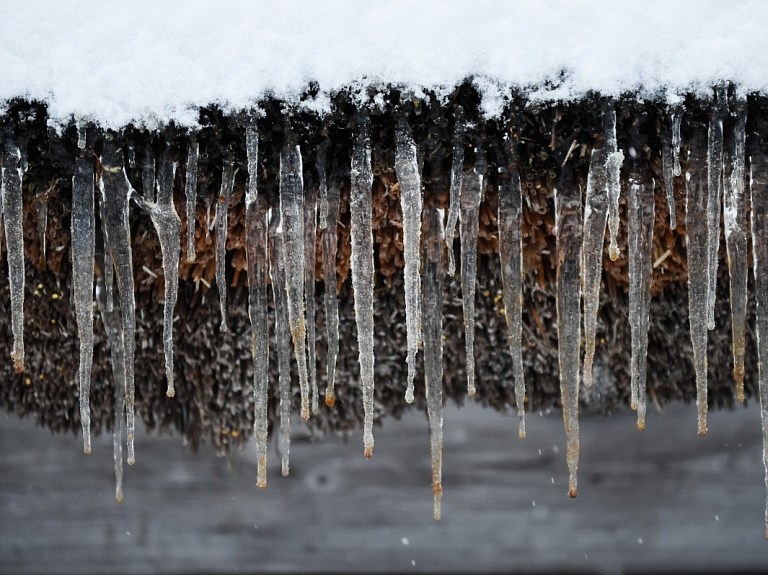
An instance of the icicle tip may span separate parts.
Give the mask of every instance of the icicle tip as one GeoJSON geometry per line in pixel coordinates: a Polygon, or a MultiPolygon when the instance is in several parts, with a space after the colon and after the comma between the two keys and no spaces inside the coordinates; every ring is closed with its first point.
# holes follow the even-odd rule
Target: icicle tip
{"type": "Polygon", "coordinates": [[[325,403],[327,407],[331,408],[334,407],[336,401],[334,396],[330,396],[326,395],[325,399],[325,403]]]}
{"type": "Polygon", "coordinates": [[[576,487],[571,487],[569,490],[568,494],[572,499],[577,497],[577,491],[576,487]]]}
{"type": "Polygon", "coordinates": [[[372,456],[373,447],[371,446],[366,446],[364,452],[365,457],[369,460],[372,456]]]}

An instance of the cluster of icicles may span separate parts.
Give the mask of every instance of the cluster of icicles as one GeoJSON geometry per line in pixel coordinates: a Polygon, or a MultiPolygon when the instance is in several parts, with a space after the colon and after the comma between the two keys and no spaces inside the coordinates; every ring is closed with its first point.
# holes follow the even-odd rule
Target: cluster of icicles
{"type": "MultiPolygon", "coordinates": [[[[80,340],[80,400],[85,453],[90,452],[89,392],[93,352],[93,293],[109,340],[116,393],[115,438],[116,498],[122,500],[122,419],[126,414],[128,463],[134,463],[134,285],[128,209],[131,199],[149,214],[160,239],[165,282],[164,345],[168,397],[174,396],[172,317],[177,297],[181,223],[172,199],[176,165],[168,144],[157,160],[149,151],[143,161],[143,196],[131,187],[124,168],[124,152],[117,137],[106,133],[98,178],[93,157],[85,149],[85,128],[80,129],[72,195],[72,256],[75,310],[80,340]],[[105,250],[101,256],[95,252],[96,189],[105,250]],[[103,269],[94,286],[94,260],[103,269]]],[[[254,122],[246,127],[248,182],[245,196],[247,269],[254,372],[255,435],[258,452],[258,487],[266,487],[268,364],[268,284],[273,288],[278,348],[282,474],[289,475],[291,381],[289,331],[297,360],[303,420],[318,410],[314,325],[314,269],[316,237],[320,232],[325,286],[336,286],[336,242],[340,195],[338,182],[326,177],[324,147],[315,156],[320,188],[304,190],[301,151],[290,131],[280,152],[279,209],[271,209],[257,187],[259,135],[254,122]]],[[[397,125],[395,166],[403,215],[408,378],[405,400],[413,402],[417,352],[422,348],[431,439],[434,516],[439,519],[442,493],[442,307],[444,273],[455,274],[453,238],[459,222],[468,394],[474,395],[474,307],[479,209],[485,187],[486,165],[483,149],[476,145],[471,169],[464,170],[465,124],[459,108],[456,114],[448,214],[434,206],[423,208],[420,168],[410,126],[404,118],[397,125]]],[[[747,301],[747,224],[745,202],[745,102],[736,98],[736,120],[730,146],[724,147],[723,120],[728,111],[725,90],[718,90],[709,130],[706,159],[701,146],[691,145],[685,174],[690,328],[696,374],[699,434],[707,433],[707,329],[713,329],[721,200],[730,274],[734,369],[739,402],[743,400],[745,322],[747,301]]],[[[576,497],[579,450],[578,400],[581,377],[591,386],[605,231],[608,226],[610,259],[618,258],[620,171],[625,156],[617,147],[615,111],[609,106],[603,113],[603,134],[592,153],[584,199],[578,185],[555,191],[557,259],[557,319],[561,392],[566,431],[570,496],[576,497]],[[581,367],[582,302],[585,347],[583,373],[581,367]]],[[[374,346],[371,123],[362,113],[354,139],[350,175],[352,274],[364,413],[364,454],[369,458],[373,452],[374,346]]],[[[646,358],[652,270],[651,254],[655,213],[653,187],[630,175],[626,187],[628,211],[629,308],[631,332],[631,405],[637,412],[639,429],[644,429],[646,406],[646,358]]],[[[518,171],[510,169],[499,182],[498,225],[504,308],[512,359],[520,438],[525,436],[522,336],[522,191],[518,171]]],[[[23,313],[24,276],[21,187],[24,165],[18,146],[6,143],[2,171],[2,215],[5,219],[12,309],[13,359],[17,372],[24,368],[23,313]]],[[[768,446],[768,370],[761,368],[768,355],[768,275],[763,267],[768,258],[768,219],[768,157],[752,157],[750,177],[752,232],[764,440],[768,446]]],[[[222,316],[221,331],[226,331],[225,248],[229,199],[234,187],[234,159],[225,157],[216,211],[216,272],[222,316]]],[[[682,176],[679,158],[682,108],[670,108],[669,123],[662,136],[663,174],[672,229],[676,228],[673,179],[682,176]]],[[[339,351],[338,303],[335,289],[325,289],[328,346],[326,404],[333,407],[336,357],[339,351]]],[[[199,146],[193,134],[189,139],[186,175],[188,261],[195,261],[194,236],[199,146]]]]}

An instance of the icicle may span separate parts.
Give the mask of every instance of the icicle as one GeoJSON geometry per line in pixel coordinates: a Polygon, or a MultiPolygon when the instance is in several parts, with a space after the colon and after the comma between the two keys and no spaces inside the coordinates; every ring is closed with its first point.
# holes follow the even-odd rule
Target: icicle
{"type": "Polygon", "coordinates": [[[525,438],[525,412],[524,408],[525,392],[521,344],[522,338],[522,305],[523,301],[522,282],[522,192],[519,175],[517,169],[509,169],[507,178],[501,181],[499,192],[498,225],[499,229],[499,247],[503,292],[504,311],[507,327],[515,381],[515,392],[518,415],[520,420],[519,431],[520,438],[525,438]]]}
{"type": "Polygon", "coordinates": [[[689,306],[689,316],[697,389],[698,423],[698,433],[703,436],[707,431],[706,419],[707,411],[707,328],[708,298],[707,189],[707,173],[703,139],[699,133],[690,144],[689,160],[685,177],[686,183],[686,224],[689,306]]]}
{"type": "Polygon", "coordinates": [[[615,145],[615,112],[611,109],[607,109],[603,117],[603,145],[593,149],[588,173],[584,212],[583,245],[582,244],[583,270],[582,282],[584,302],[584,330],[585,348],[583,378],[585,386],[591,387],[595,349],[596,327],[603,267],[603,250],[608,213],[609,196],[608,191],[610,186],[608,168],[609,154],[614,153],[611,142],[615,145]]]}
{"type": "Polygon", "coordinates": [[[747,278],[748,274],[746,214],[744,182],[745,172],[746,102],[744,97],[737,97],[735,103],[737,116],[725,153],[727,173],[723,180],[724,186],[724,210],[723,214],[730,280],[730,296],[732,315],[732,324],[734,375],[737,392],[737,401],[744,403],[744,372],[745,334],[747,299],[747,278]]]}
{"type": "Polygon", "coordinates": [[[295,142],[290,134],[280,154],[280,209],[283,232],[283,255],[285,270],[285,284],[289,322],[298,369],[301,394],[301,418],[305,420],[309,418],[309,391],[307,361],[304,284],[305,280],[304,218],[303,203],[302,159],[299,146],[295,142]]]}
{"type": "Polygon", "coordinates": [[[304,234],[305,284],[304,288],[306,316],[308,373],[311,396],[311,407],[312,413],[319,413],[315,342],[316,338],[315,321],[315,301],[316,243],[316,226],[318,190],[307,174],[307,192],[304,204],[304,234]]]}
{"type": "Polygon", "coordinates": [[[423,279],[423,321],[424,363],[427,404],[431,441],[432,484],[434,500],[434,519],[439,521],[441,514],[442,485],[443,413],[443,354],[442,329],[443,277],[445,272],[443,260],[444,243],[441,211],[433,206],[427,209],[426,216],[423,261],[424,266],[423,279]]]}
{"type": "MultiPolygon", "coordinates": [[[[664,183],[668,206],[671,231],[677,228],[675,199],[674,192],[674,176],[679,175],[679,160],[677,156],[679,152],[679,116],[678,118],[678,139],[677,143],[678,151],[673,153],[672,129],[665,130],[662,135],[662,164],[664,183]],[[675,174],[676,168],[678,173],[675,174]]],[[[674,123],[673,117],[669,119],[674,123]]]]}
{"type": "Polygon", "coordinates": [[[24,297],[25,275],[23,235],[23,208],[22,191],[23,165],[21,153],[19,147],[13,143],[9,142],[5,144],[4,159],[2,170],[2,193],[8,264],[11,301],[11,318],[13,338],[13,345],[11,356],[13,360],[15,373],[21,373],[24,369],[24,297]]]}
{"type": "Polygon", "coordinates": [[[451,173],[450,198],[449,211],[445,239],[448,250],[449,260],[448,274],[452,276],[455,274],[455,258],[453,246],[457,221],[459,217],[460,203],[460,194],[462,186],[464,155],[464,144],[466,127],[462,106],[457,106],[454,113],[455,119],[455,125],[453,139],[453,149],[451,173]]]}
{"type": "Polygon", "coordinates": [[[122,146],[108,133],[105,137],[103,155],[101,159],[102,173],[100,184],[104,210],[104,217],[107,245],[116,268],[122,316],[122,336],[124,349],[125,391],[127,430],[128,464],[133,465],[135,460],[134,451],[134,398],[135,394],[134,379],[135,321],[134,283],[129,218],[129,197],[133,192],[124,170],[122,146]]]}
{"type": "Polygon", "coordinates": [[[682,174],[679,160],[679,156],[681,141],[680,129],[681,127],[682,109],[678,108],[673,108],[670,116],[672,127],[672,140],[673,162],[673,176],[678,177],[682,174]]]}
{"type": "Polygon", "coordinates": [[[114,396],[115,408],[113,434],[113,455],[116,481],[115,490],[115,498],[118,503],[122,503],[123,497],[122,433],[125,414],[125,369],[121,319],[119,308],[107,305],[107,298],[113,295],[107,292],[103,275],[97,279],[96,288],[96,299],[108,341],[114,386],[114,396]]]}
{"type": "Polygon", "coordinates": [[[407,342],[407,358],[408,372],[405,399],[407,403],[412,403],[414,398],[414,380],[416,369],[416,358],[421,342],[421,298],[419,277],[421,264],[420,253],[422,198],[421,179],[416,154],[416,147],[412,137],[410,127],[405,120],[401,119],[396,134],[395,169],[400,190],[400,200],[403,217],[403,239],[405,266],[404,274],[407,342]]]}
{"type": "Polygon", "coordinates": [[[76,122],[77,138],[77,145],[80,150],[84,150],[86,146],[87,134],[87,125],[82,124],[78,121],[76,122]]]}
{"type": "Polygon", "coordinates": [[[196,262],[195,241],[196,208],[197,200],[199,144],[195,135],[193,134],[190,139],[186,168],[185,197],[186,197],[187,241],[187,262],[196,262]]]}
{"type": "Polygon", "coordinates": [[[567,165],[563,166],[559,184],[555,191],[555,219],[557,250],[557,289],[556,293],[560,382],[563,410],[567,439],[567,458],[570,475],[569,482],[569,495],[575,498],[577,494],[577,473],[579,454],[579,370],[580,357],[582,233],[581,194],[571,167],[567,165]]]}
{"type": "Polygon", "coordinates": [[[42,194],[38,196],[38,220],[37,224],[40,247],[39,261],[42,268],[46,267],[46,239],[47,231],[48,209],[48,190],[42,194]]]}
{"type": "Polygon", "coordinates": [[[373,292],[375,278],[373,254],[372,219],[373,214],[372,201],[373,174],[371,164],[370,121],[368,117],[362,117],[359,131],[354,142],[350,176],[351,182],[350,202],[351,216],[351,245],[352,249],[351,266],[356,322],[357,327],[361,385],[363,392],[364,418],[364,452],[366,457],[371,458],[374,442],[373,434],[374,362],[374,337],[373,292]]]}
{"type": "Polygon", "coordinates": [[[707,167],[708,175],[707,210],[707,244],[708,248],[707,269],[708,288],[707,293],[707,326],[710,331],[715,328],[714,312],[716,303],[716,294],[719,246],[720,240],[720,221],[723,156],[723,122],[727,109],[725,86],[720,84],[716,89],[716,104],[711,117],[708,133],[707,167]]]}
{"type": "MultiPolygon", "coordinates": [[[[146,197],[139,203],[149,213],[160,240],[165,289],[164,308],[163,341],[167,382],[167,397],[175,397],[174,378],[173,335],[173,317],[178,294],[179,267],[181,244],[181,222],[173,200],[173,186],[177,164],[173,160],[171,146],[165,143],[157,180],[157,202],[146,197]]],[[[154,167],[154,158],[144,160],[146,165],[150,160],[154,167]]]]}
{"type": "Polygon", "coordinates": [[[258,131],[252,123],[246,129],[246,145],[248,161],[248,187],[246,193],[246,223],[245,230],[249,293],[249,313],[252,335],[252,353],[254,364],[254,433],[256,438],[258,455],[257,474],[257,486],[263,490],[267,484],[266,467],[268,428],[269,338],[267,288],[267,276],[269,263],[267,237],[267,207],[264,195],[258,195],[257,189],[258,175],[258,131]]]}
{"type": "Polygon", "coordinates": [[[285,280],[285,271],[283,254],[284,246],[283,228],[279,212],[273,211],[269,229],[270,239],[270,271],[272,290],[275,308],[275,331],[278,354],[279,376],[281,448],[282,454],[282,476],[289,476],[291,391],[290,356],[290,340],[289,319],[286,299],[285,280]]]}
{"type": "MultiPolygon", "coordinates": [[[[114,266],[110,250],[105,248],[103,256],[104,260],[103,272],[104,276],[104,287],[106,294],[106,308],[108,312],[112,313],[114,304],[114,266]]],[[[105,242],[107,237],[106,223],[105,200],[102,192],[99,195],[99,211],[101,228],[101,232],[105,242]]]]}
{"type": "Polygon", "coordinates": [[[633,174],[628,178],[628,228],[629,260],[629,321],[631,329],[631,374],[632,408],[638,411],[637,428],[642,431],[645,427],[647,355],[652,268],[653,229],[655,216],[653,186],[648,190],[640,178],[633,174]]]}
{"type": "Polygon", "coordinates": [[[768,236],[764,233],[768,226],[768,158],[762,150],[753,149],[750,159],[751,219],[753,266],[755,282],[756,314],[756,326],[758,357],[759,391],[763,441],[763,460],[765,471],[766,499],[765,520],[766,529],[765,534],[768,539],[768,368],[768,297],[768,276],[764,267],[768,261],[768,236]]]}
{"type": "Polygon", "coordinates": [[[156,169],[154,152],[151,139],[150,141],[144,150],[144,156],[142,166],[142,182],[143,196],[146,201],[153,202],[155,201],[155,169],[156,169]]]}
{"type": "Polygon", "coordinates": [[[477,240],[479,228],[479,208],[483,197],[484,187],[485,159],[484,153],[477,147],[474,170],[463,175],[460,202],[461,211],[460,226],[461,256],[461,274],[464,324],[465,330],[466,365],[468,388],[468,394],[473,397],[476,391],[475,382],[474,335],[475,326],[474,317],[474,305],[477,264],[477,240]]]}
{"type": "Polygon", "coordinates": [[[73,290],[80,349],[79,377],[80,381],[80,412],[85,454],[89,454],[91,450],[90,417],[90,391],[93,356],[93,300],[95,243],[94,166],[91,158],[79,156],[75,160],[72,194],[71,236],[73,290]]]}
{"type": "Polygon", "coordinates": [[[331,408],[335,403],[335,392],[334,394],[336,362],[339,350],[339,325],[338,302],[336,287],[337,283],[336,263],[337,241],[338,243],[337,226],[340,198],[338,183],[334,180],[327,188],[327,210],[323,238],[323,268],[325,289],[324,296],[328,349],[327,356],[327,386],[325,394],[325,404],[331,408]]]}
{"type": "Polygon", "coordinates": [[[608,225],[610,234],[609,255],[611,260],[615,261],[619,255],[617,240],[619,223],[619,200],[621,187],[620,178],[620,171],[624,157],[622,152],[617,150],[616,125],[616,115],[613,109],[606,111],[603,119],[605,139],[604,147],[607,159],[607,174],[608,206],[609,212],[608,225]]]}
{"type": "Polygon", "coordinates": [[[222,170],[222,178],[220,192],[215,212],[216,240],[216,280],[219,296],[221,319],[220,332],[227,332],[226,311],[227,294],[226,273],[226,245],[228,229],[228,222],[229,202],[233,190],[235,175],[234,162],[230,156],[224,162],[222,170]]]}

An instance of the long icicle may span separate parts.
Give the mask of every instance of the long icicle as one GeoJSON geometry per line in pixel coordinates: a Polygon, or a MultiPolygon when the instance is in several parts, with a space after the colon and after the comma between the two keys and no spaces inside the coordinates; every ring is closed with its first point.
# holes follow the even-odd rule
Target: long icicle
{"type": "Polygon", "coordinates": [[[270,251],[270,273],[275,312],[275,332],[278,355],[279,377],[281,449],[282,463],[282,476],[288,476],[290,471],[289,459],[290,453],[291,376],[290,371],[290,332],[285,287],[285,272],[283,256],[283,237],[282,224],[279,211],[272,209],[272,218],[269,225],[270,251]]]}
{"type": "Polygon", "coordinates": [[[370,121],[367,116],[361,116],[360,125],[354,142],[350,176],[351,184],[350,200],[351,218],[351,244],[352,250],[351,267],[354,296],[355,316],[358,334],[358,345],[361,385],[363,393],[364,419],[364,453],[366,457],[371,458],[374,445],[373,431],[374,365],[374,326],[373,307],[374,269],[372,223],[372,194],[373,176],[371,163],[370,121]]]}
{"type": "Polygon", "coordinates": [[[461,212],[460,227],[461,255],[461,278],[463,305],[463,315],[465,331],[466,366],[468,390],[468,395],[474,396],[476,392],[475,381],[475,369],[474,346],[475,324],[474,312],[477,265],[477,240],[479,228],[479,208],[482,201],[484,189],[485,159],[484,153],[480,148],[476,148],[475,166],[472,171],[463,175],[463,179],[460,201],[461,212]]]}
{"type": "Polygon", "coordinates": [[[186,205],[186,223],[187,245],[187,262],[196,262],[195,239],[196,213],[198,177],[199,144],[195,134],[190,137],[186,167],[185,191],[186,205]]]}
{"type": "Polygon", "coordinates": [[[714,329],[715,325],[714,313],[716,304],[716,294],[719,246],[720,242],[720,220],[723,161],[723,122],[727,111],[726,86],[721,84],[716,87],[716,101],[711,113],[708,134],[707,163],[708,177],[707,204],[707,245],[708,249],[707,262],[707,326],[709,330],[714,329]]]}
{"type": "Polygon", "coordinates": [[[445,271],[443,258],[444,244],[441,213],[434,205],[427,209],[425,220],[425,235],[423,245],[423,328],[424,362],[427,404],[431,441],[432,484],[434,503],[434,519],[439,520],[441,516],[442,484],[443,416],[443,353],[442,330],[443,281],[445,271]]]}
{"type": "Polygon", "coordinates": [[[408,372],[405,399],[408,404],[414,401],[414,379],[416,371],[416,358],[421,342],[421,331],[420,254],[422,199],[421,179],[416,154],[416,148],[408,122],[403,118],[399,123],[396,134],[395,169],[400,191],[400,201],[403,218],[403,245],[405,265],[404,273],[407,349],[407,360],[408,372]]]}
{"type": "Polygon", "coordinates": [[[604,146],[607,159],[607,171],[608,207],[609,213],[608,224],[610,234],[609,257],[613,262],[619,257],[619,250],[617,242],[619,223],[619,202],[621,186],[620,179],[620,170],[624,157],[622,152],[617,149],[616,124],[616,115],[614,109],[609,109],[604,112],[603,123],[605,141],[604,146]]]}
{"type": "Polygon", "coordinates": [[[267,212],[266,198],[257,192],[258,174],[258,132],[255,124],[246,127],[246,145],[248,165],[248,185],[245,198],[246,210],[246,222],[245,229],[247,268],[249,291],[249,315],[252,337],[251,343],[254,366],[254,433],[256,438],[258,458],[257,467],[257,486],[264,490],[267,485],[266,461],[267,455],[268,423],[269,345],[268,301],[267,282],[268,271],[267,212]]]}
{"type": "Polygon", "coordinates": [[[94,164],[92,158],[84,155],[79,155],[75,160],[72,194],[71,238],[73,289],[80,350],[79,376],[80,380],[80,412],[85,454],[91,453],[90,412],[90,390],[93,359],[93,308],[95,241],[94,164]]]}
{"type": "Polygon", "coordinates": [[[747,226],[745,194],[745,149],[747,113],[746,108],[746,99],[742,96],[737,96],[734,104],[736,115],[735,121],[728,131],[728,144],[725,148],[724,202],[723,215],[730,281],[730,296],[732,316],[733,359],[734,365],[733,373],[736,384],[737,399],[740,403],[744,403],[745,344],[748,266],[747,255],[747,226]]]}
{"type": "Polygon", "coordinates": [[[647,355],[652,269],[653,230],[655,213],[653,187],[647,189],[640,172],[633,169],[628,181],[629,313],[629,321],[631,329],[631,376],[632,404],[638,415],[637,428],[642,431],[645,427],[646,401],[647,355]]]}
{"type": "Polygon", "coordinates": [[[462,106],[456,106],[454,113],[455,123],[453,138],[453,148],[451,172],[450,197],[449,211],[445,235],[445,239],[449,257],[448,275],[455,275],[455,258],[453,245],[455,236],[455,231],[460,209],[460,195],[462,186],[464,155],[464,144],[466,128],[462,106]]]}
{"type": "Polygon", "coordinates": [[[111,297],[113,293],[107,292],[104,280],[103,274],[97,278],[96,289],[96,299],[107,337],[110,353],[110,357],[114,387],[114,398],[115,406],[113,434],[113,454],[115,473],[115,497],[118,504],[123,502],[123,484],[122,439],[123,427],[125,415],[125,378],[124,349],[122,334],[122,326],[119,306],[107,306],[107,297],[111,297]]]}
{"type": "Polygon", "coordinates": [[[216,280],[219,296],[221,319],[220,332],[227,332],[226,310],[227,300],[226,265],[226,245],[228,230],[228,222],[229,204],[234,185],[235,174],[234,161],[230,154],[225,158],[222,170],[221,186],[218,200],[215,211],[216,241],[216,280]]]}
{"type": "Polygon", "coordinates": [[[11,318],[13,338],[13,345],[11,355],[16,373],[23,373],[25,355],[24,348],[24,297],[25,273],[23,235],[23,206],[22,193],[23,163],[19,146],[8,141],[5,145],[2,172],[2,194],[8,265],[8,271],[11,301],[11,318]]]}
{"type": "Polygon", "coordinates": [[[325,395],[325,404],[331,408],[335,403],[335,381],[336,363],[339,350],[339,320],[337,286],[336,258],[338,238],[337,228],[340,198],[339,186],[334,175],[330,183],[327,187],[327,198],[326,217],[323,236],[323,257],[324,300],[328,347],[327,358],[327,385],[325,395]]]}
{"type": "Polygon", "coordinates": [[[575,498],[577,494],[577,474],[579,454],[579,410],[581,301],[582,227],[581,195],[572,167],[568,164],[569,150],[562,168],[555,194],[555,221],[557,250],[556,295],[560,383],[563,411],[567,440],[567,459],[569,470],[569,495],[575,498]]]}
{"type": "Polygon", "coordinates": [[[100,183],[102,198],[104,202],[105,227],[107,234],[107,243],[116,271],[123,325],[122,336],[124,349],[125,393],[127,432],[128,464],[133,465],[135,461],[134,448],[134,431],[135,427],[134,406],[135,387],[134,379],[135,329],[135,314],[134,283],[129,218],[129,198],[133,191],[125,173],[122,147],[113,134],[106,134],[104,141],[104,148],[101,160],[102,174],[100,183]]]}
{"type": "MultiPolygon", "coordinates": [[[[156,181],[156,202],[149,198],[146,191],[143,200],[138,200],[142,208],[148,212],[158,235],[160,242],[164,275],[164,309],[163,340],[167,385],[166,396],[175,397],[174,375],[173,320],[178,293],[179,271],[181,244],[181,222],[173,200],[173,186],[177,164],[173,159],[173,149],[165,141],[156,181]]],[[[150,159],[154,166],[154,158],[150,159]]]]}
{"type": "MultiPolygon", "coordinates": [[[[312,413],[318,413],[319,409],[316,360],[315,287],[316,261],[316,231],[318,187],[312,180],[311,175],[307,174],[307,188],[304,200],[304,258],[305,262],[304,269],[304,288],[306,319],[308,376],[309,380],[311,408],[312,413]]],[[[322,179],[325,174],[321,174],[322,179]]]]}
{"type": "Polygon", "coordinates": [[[306,340],[305,298],[304,294],[305,268],[303,193],[303,170],[301,152],[291,132],[287,130],[288,136],[280,153],[280,184],[279,189],[281,218],[283,234],[283,255],[285,270],[285,285],[290,329],[298,368],[301,397],[301,418],[305,420],[310,417],[306,340]]]}
{"type": "Polygon", "coordinates": [[[704,135],[696,132],[689,145],[689,157],[685,175],[686,187],[686,226],[689,302],[689,317],[697,391],[698,423],[698,434],[704,436],[707,431],[707,325],[708,303],[708,265],[707,186],[707,166],[704,135]]]}
{"type": "Polygon", "coordinates": [[[763,461],[765,472],[766,497],[765,520],[765,535],[768,539],[768,367],[768,277],[765,266],[768,261],[768,236],[764,233],[768,226],[768,157],[763,150],[756,146],[750,152],[751,227],[752,235],[753,270],[755,281],[756,317],[756,326],[758,357],[759,391],[763,444],[763,461]]]}
{"type": "Polygon", "coordinates": [[[525,421],[525,387],[522,356],[522,308],[523,300],[522,281],[523,275],[522,221],[522,190],[511,142],[507,139],[507,165],[504,179],[500,177],[498,219],[499,237],[499,252],[503,291],[504,312],[507,328],[509,345],[512,358],[515,386],[516,403],[519,420],[519,437],[524,438],[526,434],[525,421]]]}
{"type": "Polygon", "coordinates": [[[615,112],[609,107],[610,116],[604,112],[602,143],[592,150],[586,186],[582,251],[583,263],[582,285],[584,301],[584,333],[585,347],[583,377],[585,387],[590,387],[593,382],[592,375],[596,341],[596,331],[603,266],[603,252],[608,214],[608,177],[608,142],[610,138],[609,130],[615,131],[615,112]]]}

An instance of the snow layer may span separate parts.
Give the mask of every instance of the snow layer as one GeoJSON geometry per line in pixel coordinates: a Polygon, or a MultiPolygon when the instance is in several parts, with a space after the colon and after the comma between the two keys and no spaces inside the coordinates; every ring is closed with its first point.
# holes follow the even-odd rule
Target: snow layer
{"type": "Polygon", "coordinates": [[[485,113],[498,114],[509,87],[529,88],[533,99],[573,98],[593,89],[610,95],[640,88],[648,95],[673,94],[710,88],[717,80],[730,80],[746,91],[768,92],[768,39],[763,26],[768,22],[768,2],[757,0],[648,0],[641,2],[610,0],[521,0],[511,3],[500,0],[410,2],[406,0],[385,0],[363,3],[352,0],[226,1],[194,0],[178,1],[136,0],[119,3],[83,0],[56,3],[45,0],[12,0],[6,4],[0,26],[0,102],[19,96],[45,101],[55,122],[68,122],[72,116],[94,120],[107,127],[119,127],[133,121],[148,125],[172,120],[185,126],[196,123],[198,106],[216,103],[230,109],[247,108],[267,94],[290,99],[316,81],[322,94],[308,106],[321,110],[327,103],[327,94],[344,87],[388,83],[412,88],[449,89],[470,76],[484,95],[485,113]],[[546,80],[556,81],[556,88],[543,88],[546,80]]]}

